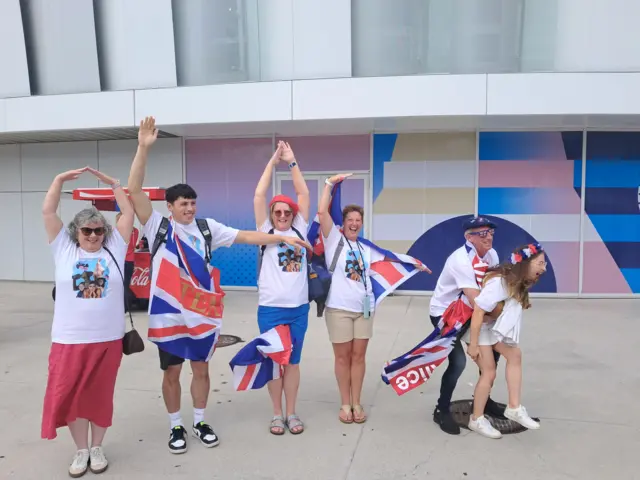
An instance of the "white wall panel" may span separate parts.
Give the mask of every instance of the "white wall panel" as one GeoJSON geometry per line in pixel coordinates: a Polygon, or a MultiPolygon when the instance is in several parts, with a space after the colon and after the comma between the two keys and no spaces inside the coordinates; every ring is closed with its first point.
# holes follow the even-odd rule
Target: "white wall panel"
{"type": "Polygon", "coordinates": [[[0,202],[4,207],[0,215],[0,221],[3,233],[0,237],[0,251],[4,253],[0,257],[0,280],[24,280],[23,259],[23,239],[22,216],[21,193],[0,193],[0,202]]]}
{"type": "Polygon", "coordinates": [[[5,116],[0,119],[0,128],[2,128],[2,122],[6,119],[4,130],[10,132],[108,128],[119,127],[134,127],[134,92],[130,91],[81,94],[59,95],[48,95],[0,100],[0,114],[4,102],[5,116]]]}
{"type": "Polygon", "coordinates": [[[94,2],[96,21],[96,34],[98,41],[98,51],[102,84],[103,90],[116,90],[167,87],[173,87],[177,85],[172,11],[171,0],[97,0],[94,2]]]}
{"type": "MultiPolygon", "coordinates": [[[[97,155],[97,142],[65,142],[61,143],[50,143],[28,144],[22,145],[22,192],[46,192],[55,176],[64,171],[90,166],[94,168],[98,168],[97,155]]],[[[96,177],[89,173],[85,173],[76,180],[67,182],[64,186],[64,190],[82,187],[94,187],[99,185],[96,177]]]]}
{"type": "MultiPolygon", "coordinates": [[[[183,181],[182,162],[182,140],[178,138],[158,139],[149,154],[147,164],[144,186],[153,187],[167,187],[183,181]]],[[[124,140],[122,141],[104,141],[98,142],[98,164],[100,170],[120,180],[123,185],[127,185],[131,164],[137,148],[137,140],[124,140]]]]}
{"type": "Polygon", "coordinates": [[[30,85],[22,18],[19,0],[0,0],[0,62],[2,74],[0,76],[0,98],[30,95],[30,85]]]}
{"type": "Polygon", "coordinates": [[[21,192],[21,177],[20,154],[20,146],[15,144],[13,145],[0,145],[0,192],[21,192]]]}
{"type": "Polygon", "coordinates": [[[31,281],[53,281],[54,264],[48,242],[47,237],[42,218],[42,204],[45,196],[45,192],[23,192],[22,195],[24,266],[24,280],[31,281]]]}
{"type": "Polygon", "coordinates": [[[25,33],[31,79],[31,86],[34,93],[42,95],[94,92],[100,92],[100,83],[94,17],[93,2],[85,0],[22,0],[22,11],[25,22],[25,33]]]}
{"type": "Polygon", "coordinates": [[[264,81],[287,80],[294,78],[293,23],[293,0],[257,0],[258,16],[259,46],[260,70],[260,80],[264,81]]]}

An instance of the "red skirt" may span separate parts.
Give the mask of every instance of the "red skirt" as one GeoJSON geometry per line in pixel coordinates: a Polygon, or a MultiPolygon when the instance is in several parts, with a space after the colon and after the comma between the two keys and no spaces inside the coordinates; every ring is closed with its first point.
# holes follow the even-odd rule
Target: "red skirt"
{"type": "Polygon", "coordinates": [[[112,425],[114,392],[117,374],[122,360],[122,339],[108,342],[84,344],[52,344],[49,358],[48,379],[44,402],[41,435],[43,439],[53,439],[57,437],[56,429],[65,426],[79,418],[86,419],[101,427],[107,428],[112,425]]]}

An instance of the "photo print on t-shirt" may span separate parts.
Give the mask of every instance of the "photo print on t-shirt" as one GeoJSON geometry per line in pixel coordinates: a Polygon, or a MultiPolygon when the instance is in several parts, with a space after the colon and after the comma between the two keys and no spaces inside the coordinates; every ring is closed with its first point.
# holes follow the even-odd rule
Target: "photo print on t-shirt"
{"type": "Polygon", "coordinates": [[[190,243],[192,247],[200,256],[204,258],[205,254],[202,244],[201,238],[198,237],[194,235],[187,234],[190,243]]]}
{"type": "Polygon", "coordinates": [[[75,263],[72,276],[73,282],[73,290],[77,293],[75,298],[92,299],[105,298],[109,280],[109,270],[106,260],[102,258],[81,258],[75,263]]]}
{"type": "Polygon", "coordinates": [[[304,248],[294,247],[286,243],[282,242],[277,245],[278,264],[284,272],[298,272],[302,271],[303,263],[306,253],[304,248]]]}
{"type": "Polygon", "coordinates": [[[358,250],[348,250],[346,257],[345,274],[348,279],[358,282],[362,282],[362,277],[365,268],[369,268],[365,264],[364,260],[358,250]]]}

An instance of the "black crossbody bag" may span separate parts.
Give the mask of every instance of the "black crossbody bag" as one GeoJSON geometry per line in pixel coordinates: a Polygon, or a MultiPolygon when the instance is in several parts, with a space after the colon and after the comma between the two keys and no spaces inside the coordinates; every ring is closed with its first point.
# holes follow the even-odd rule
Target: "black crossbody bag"
{"type": "MultiPolygon", "coordinates": [[[[134,325],[128,296],[125,291],[125,303],[130,317],[131,331],[126,332],[122,340],[123,342],[123,353],[126,355],[130,355],[134,353],[138,353],[144,351],[144,341],[136,330],[134,325]]],[[[123,274],[113,254],[104,244],[103,247],[112,258],[118,270],[123,281],[123,290],[125,282],[123,274]]]]}

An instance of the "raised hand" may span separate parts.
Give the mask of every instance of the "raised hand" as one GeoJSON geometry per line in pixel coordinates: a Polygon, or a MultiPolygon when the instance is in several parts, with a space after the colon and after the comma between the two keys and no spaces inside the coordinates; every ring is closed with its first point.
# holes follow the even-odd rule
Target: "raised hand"
{"type": "Polygon", "coordinates": [[[429,273],[430,275],[432,272],[426,265],[422,264],[418,265],[417,266],[417,267],[420,271],[429,273]]]}
{"type": "Polygon", "coordinates": [[[83,168],[67,171],[59,174],[56,178],[63,182],[64,182],[77,179],[80,175],[89,169],[91,167],[83,167],[83,168]]]}
{"type": "Polygon", "coordinates": [[[145,147],[150,147],[156,140],[158,135],[158,131],[155,126],[155,117],[147,117],[140,122],[140,126],[138,135],[139,145],[145,147]]]}
{"type": "Polygon", "coordinates": [[[307,252],[308,253],[312,251],[312,247],[308,242],[297,237],[283,236],[282,235],[280,241],[284,243],[302,248],[305,248],[307,252]]]}
{"type": "Polygon", "coordinates": [[[272,166],[276,166],[280,160],[281,159],[282,149],[282,141],[279,141],[276,149],[269,162],[272,166]]]}
{"type": "Polygon", "coordinates": [[[344,174],[337,174],[329,178],[329,181],[334,185],[339,182],[344,180],[349,177],[353,175],[353,173],[348,173],[344,174]]]}
{"type": "Polygon", "coordinates": [[[102,182],[108,185],[113,185],[116,183],[116,179],[113,178],[97,170],[87,166],[86,170],[93,174],[95,176],[102,182]]]}
{"type": "Polygon", "coordinates": [[[280,157],[282,161],[287,163],[288,164],[295,160],[294,154],[290,146],[287,142],[281,141],[280,140],[279,144],[282,148],[280,157]]]}

